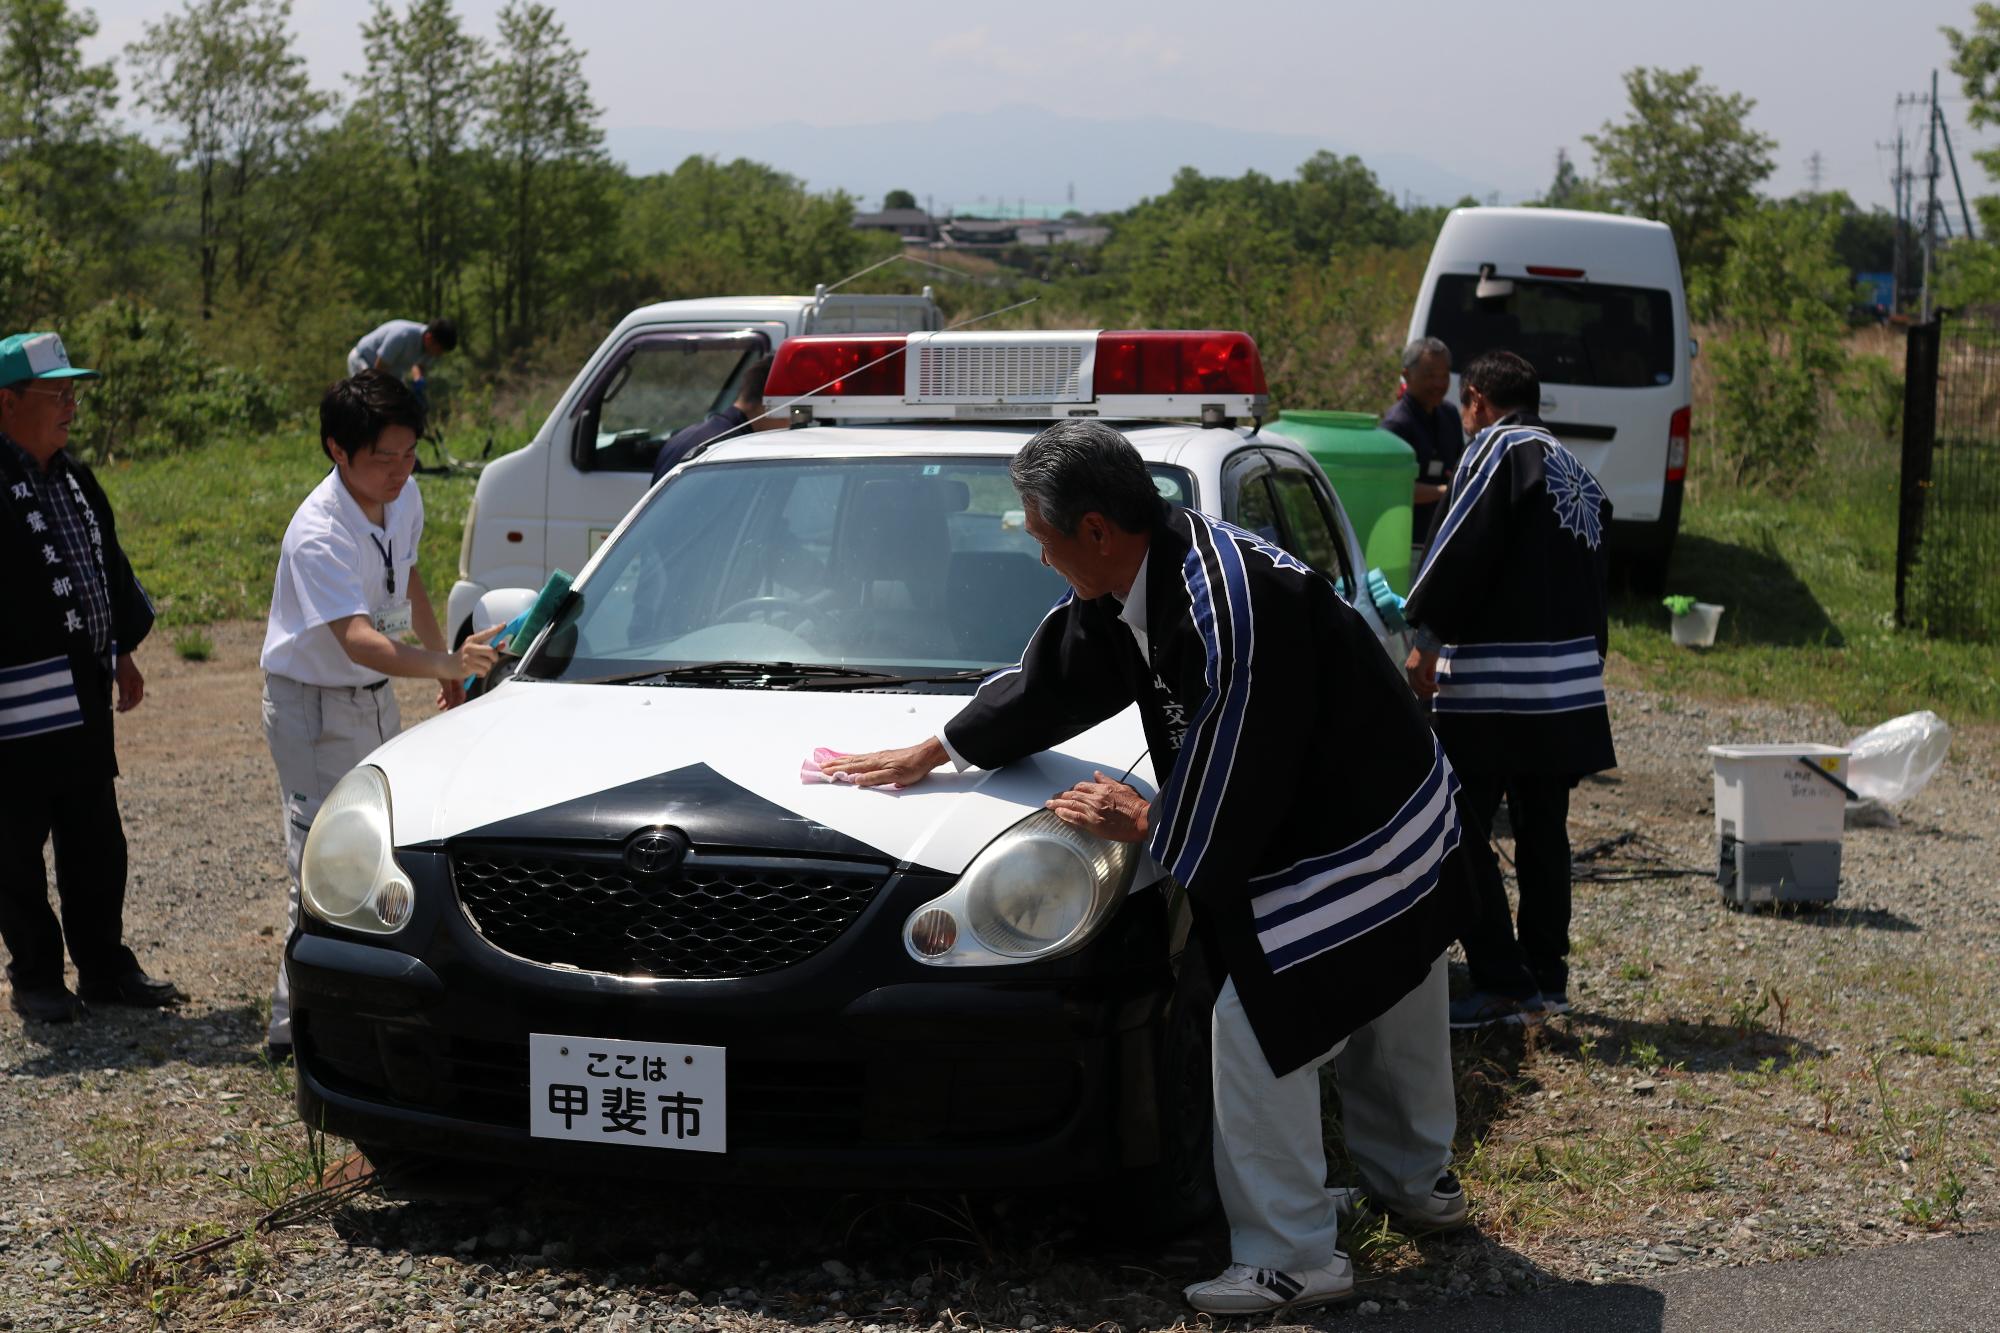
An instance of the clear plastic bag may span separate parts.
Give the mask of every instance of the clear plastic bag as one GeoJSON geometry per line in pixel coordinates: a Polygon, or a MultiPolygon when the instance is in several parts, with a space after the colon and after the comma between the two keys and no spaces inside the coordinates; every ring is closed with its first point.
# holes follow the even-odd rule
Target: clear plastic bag
{"type": "Polygon", "coordinates": [[[1886,805],[1896,805],[1919,792],[1946,757],[1952,732],[1948,724],[1928,710],[1894,718],[1866,731],[1852,741],[1846,782],[1863,798],[1886,805]]]}

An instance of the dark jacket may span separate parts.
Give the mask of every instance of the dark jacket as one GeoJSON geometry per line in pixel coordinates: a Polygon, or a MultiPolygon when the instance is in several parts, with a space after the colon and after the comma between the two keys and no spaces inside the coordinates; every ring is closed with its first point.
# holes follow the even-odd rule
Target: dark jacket
{"type": "Polygon", "coordinates": [[[1594,475],[1530,414],[1516,414],[1490,427],[1473,440],[1456,472],[1450,497],[1404,611],[1407,621],[1441,642],[1435,723],[1450,755],[1469,771],[1575,777],[1616,766],[1602,674],[1607,638],[1606,578],[1610,502],[1594,475]]]}
{"type": "MultiPolygon", "coordinates": [[[[1380,425],[1409,444],[1416,455],[1419,482],[1434,484],[1442,482],[1452,475],[1464,451],[1463,431],[1457,411],[1442,402],[1432,414],[1421,413],[1406,395],[1397,401],[1381,419],[1380,425]]],[[[1430,534],[1438,504],[1432,502],[1412,505],[1412,527],[1413,543],[1423,545],[1430,534]]]]}
{"type": "MultiPolygon", "coordinates": [[[[27,734],[16,724],[0,740],[0,789],[11,783],[73,782],[114,777],[117,773],[112,724],[113,661],[99,658],[84,637],[64,632],[56,599],[40,572],[46,567],[40,545],[28,532],[23,501],[14,493],[23,465],[12,448],[0,448],[0,571],[0,627],[0,679],[35,680],[54,709],[43,716],[55,728],[27,734]],[[72,691],[77,707],[74,717],[65,707],[69,698],[72,691]]],[[[154,611],[118,542],[110,503],[89,469],[71,458],[68,463],[101,530],[115,653],[131,653],[151,631],[154,611]]],[[[64,566],[71,577],[100,577],[96,568],[73,570],[64,566]]]]}
{"type": "Polygon", "coordinates": [[[653,468],[652,479],[656,482],[698,447],[728,435],[745,436],[749,434],[747,415],[738,407],[732,404],[700,422],[689,425],[676,432],[663,443],[653,468]]]}
{"type": "Polygon", "coordinates": [[[1459,840],[1455,777],[1405,683],[1366,625],[1323,577],[1263,539],[1182,508],[1153,536],[1145,574],[1149,657],[1142,656],[1115,598],[1064,599],[1039,626],[1019,667],[995,675],[945,728],[946,739],[966,761],[990,768],[1053,747],[1137,702],[1162,788],[1153,805],[1149,851],[1188,892],[1197,920],[1233,979],[1264,1054],[1278,1075],[1298,1068],[1389,1008],[1421,980],[1454,933],[1438,884],[1459,840]]]}

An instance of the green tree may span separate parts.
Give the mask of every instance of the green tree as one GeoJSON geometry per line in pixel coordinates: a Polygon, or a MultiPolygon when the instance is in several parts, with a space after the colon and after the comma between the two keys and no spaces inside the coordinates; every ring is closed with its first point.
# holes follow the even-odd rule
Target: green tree
{"type": "Polygon", "coordinates": [[[1837,209],[1823,205],[1767,204],[1733,217],[1723,224],[1724,258],[1709,274],[1697,276],[1692,299],[1709,310],[1724,332],[1708,348],[1717,383],[1715,411],[1722,452],[1739,484],[1801,477],[1818,448],[1821,420],[1846,366],[1842,341],[1853,282],[1834,249],[1841,221],[1837,209]]]}
{"type": "Polygon", "coordinates": [[[1746,124],[1755,100],[1701,83],[1699,66],[1679,71],[1636,67],[1624,76],[1631,107],[1623,123],[1606,122],[1598,134],[1583,136],[1594,153],[1598,180],[1607,201],[1618,210],[1664,222],[1672,229],[1685,269],[1709,268],[1723,257],[1725,223],[1753,205],[1755,187],[1772,174],[1775,142],[1746,124]]]}
{"type": "MultiPolygon", "coordinates": [[[[729,291],[810,290],[816,283],[836,281],[901,247],[893,236],[854,230],[852,201],[844,194],[814,195],[796,179],[762,164],[740,159],[726,164],[695,155],[674,170],[627,183],[620,209],[626,276],[619,289],[625,300],[707,295],[729,291]]],[[[905,281],[892,277],[885,269],[884,282],[905,281]]]]}
{"type": "Polygon", "coordinates": [[[500,12],[497,53],[485,76],[487,102],[481,143],[488,153],[500,236],[493,252],[490,315],[498,343],[517,344],[544,321],[550,284],[580,267],[586,270],[602,267],[610,235],[599,110],[591,98],[582,68],[582,54],[572,45],[550,7],[527,0],[513,0],[500,12]]]}
{"type": "MultiPolygon", "coordinates": [[[[8,211],[19,218],[31,214],[44,219],[56,245],[71,244],[86,234],[114,234],[121,219],[113,217],[118,145],[108,125],[117,104],[116,78],[110,63],[87,64],[81,44],[98,33],[97,20],[88,9],[73,9],[63,0],[0,0],[0,189],[14,197],[8,211]]],[[[56,266],[67,273],[73,265],[56,266]]]]}
{"type": "Polygon", "coordinates": [[[917,207],[916,198],[912,192],[904,189],[891,189],[884,195],[882,206],[883,211],[912,210],[917,207]]]}
{"type": "Polygon", "coordinates": [[[303,58],[294,50],[289,29],[290,0],[188,0],[183,11],[147,25],[145,37],[131,48],[142,104],[176,127],[173,148],[188,172],[197,198],[196,247],[201,318],[212,318],[225,250],[235,287],[246,289],[289,239],[285,224],[298,211],[287,207],[289,191],[266,188],[293,168],[309,125],[329,108],[331,99],[310,87],[303,58]]]}
{"type": "MultiPolygon", "coordinates": [[[[426,318],[444,313],[460,295],[460,278],[475,245],[476,182],[468,150],[482,100],[479,79],[485,60],[484,44],[465,29],[450,0],[412,0],[399,18],[384,0],[377,0],[363,28],[365,62],[364,97],[348,131],[374,140],[386,149],[390,171],[381,191],[370,192],[364,204],[394,222],[372,232],[372,266],[399,306],[415,301],[426,318]]],[[[369,155],[365,144],[355,156],[365,161],[369,155]]]]}
{"type": "MultiPolygon", "coordinates": [[[[1973,24],[1968,31],[1946,26],[1942,30],[1953,52],[1951,65],[1967,100],[1967,121],[1976,128],[2000,124],[2000,4],[1978,3],[1973,6],[1973,24]]],[[[2000,302],[2000,246],[1988,239],[1961,239],[1944,249],[1939,258],[1939,297],[1948,306],[2000,302]]],[[[1988,196],[1976,200],[1982,237],[1992,237],[1994,224],[2000,221],[2000,197],[1988,196]]],[[[2000,149],[1987,148],[1974,151],[1972,157],[1991,175],[2000,175],[2000,149]]]]}

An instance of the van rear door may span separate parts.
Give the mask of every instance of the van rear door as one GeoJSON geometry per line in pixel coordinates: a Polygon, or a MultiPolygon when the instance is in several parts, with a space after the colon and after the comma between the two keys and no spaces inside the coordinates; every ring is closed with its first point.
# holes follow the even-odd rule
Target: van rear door
{"type": "Polygon", "coordinates": [[[1515,269],[1494,266],[1502,293],[1480,296],[1481,276],[1475,271],[1437,273],[1424,332],[1445,341],[1460,369],[1488,350],[1511,350],[1535,365],[1543,384],[1541,415],[1551,430],[1589,467],[1613,497],[1619,522],[1649,522],[1662,517],[1668,435],[1675,413],[1688,404],[1686,339],[1679,334],[1678,291],[1641,282],[1603,281],[1595,271],[1515,269]]]}

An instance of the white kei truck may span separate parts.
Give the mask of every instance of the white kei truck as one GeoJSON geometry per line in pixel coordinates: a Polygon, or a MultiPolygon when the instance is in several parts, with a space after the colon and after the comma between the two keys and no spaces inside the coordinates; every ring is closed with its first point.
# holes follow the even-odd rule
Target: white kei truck
{"type": "Polygon", "coordinates": [[[832,294],[823,287],[810,296],[729,296],[655,303],[628,313],[588,359],[529,445],[489,463],[480,477],[464,527],[457,579],[448,597],[446,629],[455,643],[468,632],[474,607],[485,591],[503,587],[540,587],[554,569],[576,572],[647,491],[660,445],[673,433],[730,404],[749,365],[797,334],[896,334],[938,330],[942,319],[928,286],[918,295],[832,294]]]}

